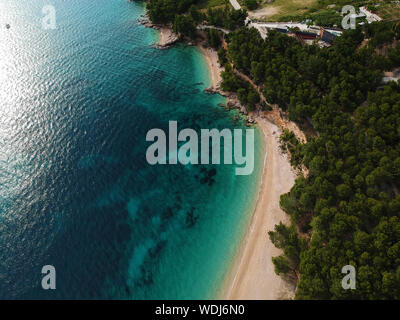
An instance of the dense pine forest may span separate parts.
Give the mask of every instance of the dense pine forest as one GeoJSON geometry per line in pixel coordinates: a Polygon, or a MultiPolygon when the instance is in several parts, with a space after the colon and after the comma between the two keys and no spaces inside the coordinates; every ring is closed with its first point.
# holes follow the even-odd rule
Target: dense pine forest
{"type": "MultiPolygon", "coordinates": [[[[400,299],[400,85],[392,82],[386,85],[382,84],[383,71],[400,67],[400,26],[388,23],[375,23],[356,30],[348,31],[336,39],[333,46],[329,48],[302,45],[298,40],[276,32],[270,32],[267,39],[263,40],[255,29],[242,28],[228,36],[229,50],[219,55],[230,58],[235,68],[252,78],[261,88],[268,102],[288,111],[290,119],[302,124],[306,123],[314,129],[306,144],[300,144],[292,133],[286,132],[281,136],[282,145],[289,151],[293,165],[307,168],[308,174],[299,176],[290,192],[281,197],[281,207],[291,216],[292,224],[289,228],[282,224],[269,234],[272,241],[276,246],[283,249],[284,254],[273,259],[276,272],[298,282],[297,299],[400,299]],[[341,283],[343,276],[341,270],[344,265],[353,265],[357,272],[357,290],[343,290],[341,283]]],[[[232,71],[232,65],[226,64],[223,87],[227,90],[249,90],[232,71]]]]}
{"type": "Polygon", "coordinates": [[[229,5],[227,0],[225,4],[221,6],[212,7],[210,6],[206,9],[200,9],[199,1],[193,0],[150,0],[147,5],[147,9],[150,20],[154,23],[163,24],[172,23],[175,32],[183,36],[187,36],[194,39],[196,35],[196,26],[201,23],[206,23],[218,27],[226,28],[230,30],[233,30],[239,27],[244,26],[244,22],[247,16],[246,10],[235,10],[229,5]]]}
{"type": "Polygon", "coordinates": [[[224,36],[229,48],[225,50],[220,32],[211,29],[206,32],[210,45],[218,51],[220,63],[224,66],[222,89],[237,93],[239,99],[251,112],[257,108],[268,110],[269,106],[261,103],[259,94],[250,83],[238,76],[238,72],[248,76],[258,87],[269,104],[277,104],[294,121],[307,130],[307,144],[300,143],[292,132],[285,131],[281,137],[282,149],[289,152],[291,164],[307,174],[300,174],[290,192],[281,196],[280,205],[291,218],[291,226],[277,225],[274,232],[269,232],[270,240],[285,253],[273,259],[276,273],[298,283],[296,299],[400,299],[400,85],[393,82],[382,84],[383,72],[400,67],[400,23],[375,23],[344,32],[342,36],[336,38],[331,48],[320,48],[316,45],[302,45],[297,39],[272,30],[264,41],[257,30],[244,27],[245,11],[235,11],[227,7],[199,11],[194,0],[151,0],[148,7],[150,18],[155,22],[163,23],[172,22],[176,32],[191,37],[196,33],[195,25],[202,22],[236,31],[224,36]],[[357,290],[343,290],[341,268],[350,264],[356,268],[357,290]]]}

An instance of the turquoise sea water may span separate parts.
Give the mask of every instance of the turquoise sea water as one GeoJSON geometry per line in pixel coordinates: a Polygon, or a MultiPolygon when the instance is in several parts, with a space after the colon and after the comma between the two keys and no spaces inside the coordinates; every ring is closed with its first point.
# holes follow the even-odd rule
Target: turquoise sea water
{"type": "Polygon", "coordinates": [[[43,1],[1,0],[0,8],[0,298],[52,298],[193,299],[213,298],[227,272],[255,199],[262,162],[259,133],[256,129],[255,171],[249,176],[235,176],[235,165],[151,166],[146,162],[145,153],[150,143],[145,141],[146,132],[152,128],[168,129],[168,120],[177,120],[179,129],[188,128],[245,128],[242,122],[234,119],[237,113],[218,107],[226,101],[218,95],[207,95],[202,91],[209,83],[208,67],[197,48],[182,45],[168,50],[157,50],[151,45],[157,40],[157,33],[138,24],[137,20],[144,11],[143,4],[121,0],[61,0],[43,1]],[[41,268],[45,265],[54,265],[57,276],[57,290],[41,289],[41,268]],[[50,4],[56,9],[56,30],[42,29],[43,6],[50,4]]]}

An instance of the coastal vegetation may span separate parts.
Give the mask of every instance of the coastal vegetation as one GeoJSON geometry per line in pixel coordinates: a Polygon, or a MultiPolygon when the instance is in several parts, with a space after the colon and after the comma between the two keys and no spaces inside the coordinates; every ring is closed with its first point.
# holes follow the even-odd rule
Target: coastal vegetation
{"type": "MultiPolygon", "coordinates": [[[[290,192],[281,196],[280,207],[291,216],[291,225],[278,224],[269,234],[271,241],[283,251],[283,255],[273,258],[276,273],[297,282],[296,299],[400,299],[400,85],[393,82],[382,84],[383,72],[400,67],[400,24],[383,22],[375,23],[344,32],[342,36],[335,39],[332,48],[321,48],[316,45],[304,46],[297,39],[272,30],[264,41],[256,29],[243,27],[247,12],[224,5],[201,10],[194,1],[164,0],[151,0],[150,3],[162,3],[165,9],[162,13],[150,6],[150,18],[155,22],[173,22],[174,32],[193,38],[196,33],[196,25],[205,22],[212,26],[234,30],[228,36],[215,29],[207,29],[205,33],[210,44],[218,53],[220,64],[224,66],[221,86],[222,90],[236,93],[239,100],[250,111],[265,109],[264,101],[277,105],[288,115],[289,119],[311,129],[306,143],[301,143],[292,132],[285,131],[281,137],[282,148],[289,153],[292,166],[308,172],[299,176],[290,192]],[[347,265],[353,265],[357,271],[357,290],[343,290],[341,269],[347,265]]],[[[276,19],[311,19],[321,25],[338,25],[339,14],[336,8],[328,8],[332,0],[310,1],[296,16],[282,15],[276,19]]],[[[369,1],[355,1],[354,6],[366,5],[369,1]]],[[[343,1],[334,1],[339,6],[343,1]]]]}
{"type": "Polygon", "coordinates": [[[246,7],[250,10],[254,10],[258,8],[258,4],[257,0],[245,0],[244,3],[246,7]]]}
{"type": "Polygon", "coordinates": [[[195,4],[195,0],[150,0],[147,5],[148,14],[150,19],[153,23],[157,23],[164,24],[174,21],[176,15],[182,14],[188,11],[191,5],[195,4]]]}
{"type": "Polygon", "coordinates": [[[247,16],[247,11],[240,9],[241,10],[236,10],[229,6],[225,6],[224,8],[208,8],[207,13],[206,19],[209,24],[218,27],[227,28],[225,29],[233,30],[239,27],[244,26],[244,22],[247,16]]]}
{"type": "Polygon", "coordinates": [[[173,29],[175,33],[190,37],[190,38],[194,37],[194,36],[196,32],[196,28],[194,19],[189,15],[176,15],[174,21],[173,25],[173,29]]]}
{"type": "Polygon", "coordinates": [[[227,0],[214,0],[210,2],[191,0],[150,0],[147,5],[147,9],[150,20],[154,23],[162,24],[173,23],[177,16],[182,15],[188,15],[193,19],[196,24],[205,21],[212,25],[220,27],[224,27],[231,30],[243,25],[247,14],[245,10],[234,10],[227,0]]]}
{"type": "Polygon", "coordinates": [[[383,71],[388,71],[400,66],[400,29],[393,23],[374,23],[361,30],[349,30],[336,39],[332,47],[321,49],[315,45],[303,46],[295,39],[272,30],[264,41],[255,29],[242,28],[227,37],[228,51],[223,54],[231,62],[225,64],[222,87],[239,93],[250,88],[235,74],[235,70],[248,76],[258,85],[269,103],[278,105],[288,113],[290,119],[313,128],[314,134],[309,136],[307,143],[302,144],[288,131],[280,139],[290,153],[292,165],[307,167],[308,174],[299,176],[290,192],[281,196],[280,206],[291,216],[292,226],[278,225],[269,235],[273,243],[284,251],[282,255],[273,259],[276,273],[298,280],[297,299],[400,299],[400,85],[392,82],[386,85],[382,84],[383,71]],[[353,265],[357,271],[357,290],[344,290],[341,285],[342,269],[346,265],[353,265]]]}
{"type": "Polygon", "coordinates": [[[178,34],[182,37],[187,37],[193,39],[197,37],[196,27],[200,24],[206,24],[230,30],[234,30],[244,25],[244,22],[247,16],[246,10],[234,10],[225,0],[220,6],[218,1],[217,6],[208,5],[206,10],[201,6],[205,4],[194,0],[149,0],[147,7],[149,17],[152,23],[161,24],[172,24],[174,32],[178,34]]]}
{"type": "Polygon", "coordinates": [[[226,5],[228,5],[229,0],[197,0],[197,2],[196,6],[200,9],[206,9],[212,7],[220,7],[226,5]]]}

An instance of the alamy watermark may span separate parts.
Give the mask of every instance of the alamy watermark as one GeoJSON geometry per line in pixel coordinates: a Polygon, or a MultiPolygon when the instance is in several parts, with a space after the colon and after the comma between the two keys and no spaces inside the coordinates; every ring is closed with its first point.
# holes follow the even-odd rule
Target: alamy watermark
{"type": "Polygon", "coordinates": [[[344,265],[341,271],[344,275],[345,274],[347,275],[343,277],[342,282],[342,288],[346,290],[351,289],[356,289],[356,271],[354,266],[350,265],[346,265],[345,267],[344,265]]]}
{"type": "Polygon", "coordinates": [[[192,164],[210,164],[210,139],[211,141],[211,164],[221,164],[221,139],[223,139],[223,164],[232,164],[234,160],[237,165],[243,165],[245,166],[235,168],[236,175],[249,175],[253,172],[254,166],[254,129],[245,129],[245,153],[243,154],[243,129],[234,129],[232,134],[232,130],[228,129],[224,129],[220,131],[217,129],[201,129],[200,140],[196,131],[188,128],[182,130],[178,133],[176,121],[169,121],[168,144],[168,156],[167,153],[167,134],[161,129],[154,128],[149,131],[146,136],[146,141],[155,142],[147,148],[146,155],[147,162],[152,165],[159,164],[177,164],[178,162],[183,165],[192,164]],[[185,142],[184,144],[178,147],[178,142],[185,142]],[[202,152],[199,160],[199,148],[202,152]]]}
{"type": "Polygon", "coordinates": [[[42,278],[42,280],[41,284],[43,289],[46,290],[50,289],[55,290],[56,288],[56,271],[54,266],[50,265],[46,265],[42,267],[41,273],[46,275],[42,278]]]}
{"type": "Polygon", "coordinates": [[[346,30],[349,29],[355,29],[356,27],[356,10],[354,6],[350,5],[347,5],[342,8],[342,15],[344,16],[342,20],[342,28],[346,30]]]}

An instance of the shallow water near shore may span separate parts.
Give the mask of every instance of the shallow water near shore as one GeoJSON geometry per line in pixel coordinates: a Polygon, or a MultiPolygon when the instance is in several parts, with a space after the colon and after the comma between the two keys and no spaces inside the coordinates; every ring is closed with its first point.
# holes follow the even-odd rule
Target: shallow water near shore
{"type": "Polygon", "coordinates": [[[157,32],[140,25],[136,20],[145,12],[143,4],[121,0],[91,0],[52,1],[57,13],[57,30],[41,29],[42,9],[48,1],[1,0],[0,9],[0,131],[0,298],[89,299],[196,299],[213,298],[229,268],[256,197],[263,161],[260,132],[255,127],[255,168],[251,176],[237,176],[233,165],[149,165],[145,159],[146,149],[151,143],[145,141],[146,132],[153,128],[168,129],[168,120],[177,120],[179,129],[222,128],[245,128],[243,122],[236,120],[237,113],[217,106],[226,100],[218,95],[209,95],[203,92],[210,82],[206,62],[197,48],[182,45],[166,50],[157,50],[152,45],[157,39],[157,32]],[[54,265],[57,273],[57,290],[43,290],[41,286],[43,265],[54,265]]]}

